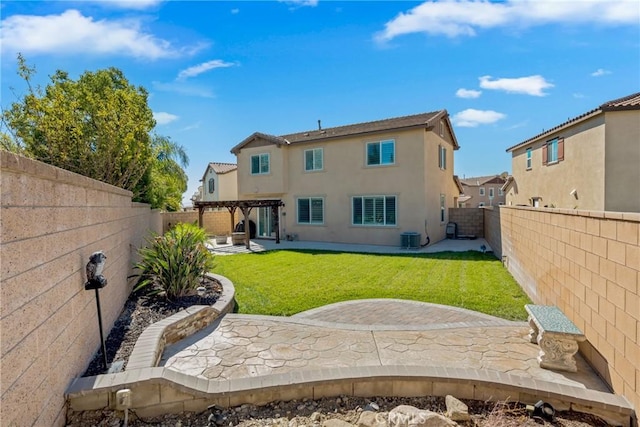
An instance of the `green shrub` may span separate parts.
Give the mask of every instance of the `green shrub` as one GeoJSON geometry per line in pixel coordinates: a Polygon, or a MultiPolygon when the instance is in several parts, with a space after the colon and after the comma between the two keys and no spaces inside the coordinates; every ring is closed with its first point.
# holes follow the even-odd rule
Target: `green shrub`
{"type": "Polygon", "coordinates": [[[205,246],[207,238],[205,231],[194,224],[180,223],[161,236],[156,236],[149,240],[149,246],[138,250],[141,260],[133,267],[139,270],[137,285],[134,289],[149,288],[149,293],[164,293],[168,299],[184,296],[195,291],[199,285],[199,281],[205,274],[213,269],[214,257],[205,246]]]}

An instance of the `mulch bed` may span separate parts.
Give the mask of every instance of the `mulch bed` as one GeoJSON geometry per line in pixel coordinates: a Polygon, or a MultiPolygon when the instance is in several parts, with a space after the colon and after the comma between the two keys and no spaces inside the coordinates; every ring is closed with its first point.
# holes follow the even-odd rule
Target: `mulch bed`
{"type": "MultiPolygon", "coordinates": [[[[201,297],[195,293],[175,299],[171,301],[159,294],[145,294],[146,290],[142,289],[131,294],[125,304],[123,310],[105,340],[108,365],[120,361],[124,362],[123,369],[126,368],[126,364],[138,338],[147,327],[192,305],[211,305],[215,303],[222,293],[222,285],[216,280],[207,276],[203,280],[200,285],[206,289],[201,297]]],[[[92,376],[105,373],[103,367],[103,356],[100,348],[94,356],[83,376],[92,376]]]]}

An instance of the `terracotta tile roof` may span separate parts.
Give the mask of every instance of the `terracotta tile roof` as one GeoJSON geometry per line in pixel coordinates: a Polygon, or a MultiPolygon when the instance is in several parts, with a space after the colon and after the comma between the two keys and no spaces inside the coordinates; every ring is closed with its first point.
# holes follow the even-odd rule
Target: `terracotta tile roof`
{"type": "Polygon", "coordinates": [[[228,163],[212,162],[207,166],[210,168],[217,174],[224,174],[232,171],[237,169],[237,164],[228,163]]]}
{"type": "Polygon", "coordinates": [[[605,102],[598,107],[583,114],[568,120],[565,122],[524,141],[508,148],[505,150],[508,152],[526,145],[540,138],[553,133],[563,128],[580,122],[603,112],[611,111],[634,110],[640,109],[640,92],[639,92],[621,98],[605,102]]]}
{"type": "Polygon", "coordinates": [[[631,95],[604,103],[600,107],[601,110],[606,111],[622,110],[631,109],[640,109],[640,92],[631,95]]]}
{"type": "MultiPolygon", "coordinates": [[[[279,145],[285,145],[315,141],[387,131],[391,130],[422,127],[430,127],[442,118],[447,118],[448,123],[448,112],[445,110],[431,112],[399,117],[342,126],[329,128],[318,129],[277,136],[256,132],[234,147],[231,152],[235,154],[245,145],[258,137],[265,139],[279,145]]],[[[459,148],[458,144],[452,129],[450,134],[454,135],[454,149],[459,148]]]]}
{"type": "Polygon", "coordinates": [[[432,126],[435,118],[441,116],[444,111],[437,111],[407,116],[386,119],[324,129],[318,130],[319,129],[283,135],[281,137],[292,143],[304,142],[316,140],[362,134],[404,128],[419,126],[432,126]]]}
{"type": "Polygon", "coordinates": [[[496,178],[504,182],[504,179],[499,175],[491,175],[489,176],[485,176],[465,178],[460,180],[462,184],[463,185],[471,187],[478,186],[482,185],[496,178]]]}

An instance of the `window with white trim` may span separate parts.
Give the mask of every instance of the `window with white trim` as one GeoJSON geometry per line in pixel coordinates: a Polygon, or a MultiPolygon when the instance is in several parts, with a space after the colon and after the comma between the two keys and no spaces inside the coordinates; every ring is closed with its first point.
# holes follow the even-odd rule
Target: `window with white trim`
{"type": "Polygon", "coordinates": [[[324,198],[297,198],[297,222],[300,224],[324,224],[324,198]]]}
{"type": "Polygon", "coordinates": [[[485,203],[484,202],[480,202],[478,205],[478,207],[484,207],[485,205],[485,203]]]}
{"type": "Polygon", "coordinates": [[[483,187],[479,187],[479,196],[485,196],[485,188],[483,187]]]}
{"type": "Polygon", "coordinates": [[[397,209],[396,196],[354,196],[352,199],[352,225],[381,226],[392,226],[397,224],[397,209]]]}
{"type": "Polygon", "coordinates": [[[368,166],[395,164],[395,140],[385,140],[383,141],[366,143],[367,157],[366,161],[368,166]]]}
{"type": "Polygon", "coordinates": [[[489,189],[489,198],[494,198],[494,189],[495,188],[491,187],[489,189]]]}
{"type": "Polygon", "coordinates": [[[252,155],[251,158],[251,175],[268,174],[270,171],[270,157],[269,153],[262,153],[264,154],[252,155]]]}
{"type": "Polygon", "coordinates": [[[446,201],[445,196],[444,194],[440,194],[440,222],[443,223],[446,221],[446,208],[445,203],[446,201]]]}
{"type": "Polygon", "coordinates": [[[210,178],[208,181],[208,189],[209,193],[214,193],[215,189],[215,182],[214,178],[210,178]]]}
{"type": "Polygon", "coordinates": [[[531,148],[527,148],[526,153],[526,169],[528,170],[532,168],[532,150],[531,148]]]}
{"type": "Polygon", "coordinates": [[[498,191],[499,196],[503,196],[504,194],[504,192],[502,188],[500,187],[498,191]]]}
{"type": "Polygon", "coordinates": [[[323,169],[323,148],[316,148],[314,149],[304,150],[305,171],[317,171],[323,169]]]}
{"type": "Polygon", "coordinates": [[[440,169],[445,170],[446,170],[446,149],[444,146],[440,145],[438,147],[438,165],[440,169]]]}

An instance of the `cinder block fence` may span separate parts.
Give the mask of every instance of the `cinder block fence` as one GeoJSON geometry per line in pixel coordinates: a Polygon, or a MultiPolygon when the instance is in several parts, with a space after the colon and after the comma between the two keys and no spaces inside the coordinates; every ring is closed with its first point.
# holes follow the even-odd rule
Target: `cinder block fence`
{"type": "Polygon", "coordinates": [[[151,210],[148,205],[132,203],[130,192],[36,161],[0,150],[1,174],[0,278],[1,390],[0,421],[3,426],[64,426],[66,413],[64,393],[73,378],[82,374],[94,352],[99,348],[99,332],[94,291],[84,291],[85,266],[91,253],[102,249],[107,256],[104,274],[109,284],[99,292],[105,332],[109,330],[122,309],[131,289],[127,279],[137,250],[151,230],[160,232],[161,222],[160,214],[151,210]]]}

